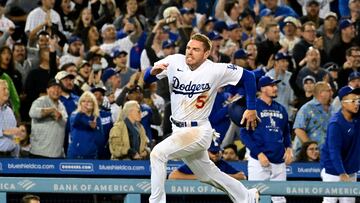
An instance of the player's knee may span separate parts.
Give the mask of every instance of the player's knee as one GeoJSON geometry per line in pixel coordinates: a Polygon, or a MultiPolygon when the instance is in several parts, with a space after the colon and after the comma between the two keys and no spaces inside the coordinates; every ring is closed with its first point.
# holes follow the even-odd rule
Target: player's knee
{"type": "Polygon", "coordinates": [[[155,146],[151,152],[150,155],[150,159],[153,161],[157,160],[160,161],[165,162],[167,161],[167,157],[165,153],[164,153],[162,149],[157,146],[155,146]]]}

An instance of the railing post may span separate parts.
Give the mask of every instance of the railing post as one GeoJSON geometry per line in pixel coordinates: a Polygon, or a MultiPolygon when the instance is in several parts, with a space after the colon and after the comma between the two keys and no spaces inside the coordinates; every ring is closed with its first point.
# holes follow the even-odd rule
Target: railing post
{"type": "Polygon", "coordinates": [[[7,199],[6,192],[0,192],[0,202],[5,202],[3,203],[7,202],[7,199]]]}
{"type": "Polygon", "coordinates": [[[125,197],[124,203],[141,203],[141,195],[139,194],[127,194],[125,197]]]}
{"type": "Polygon", "coordinates": [[[267,195],[261,195],[260,198],[260,203],[271,203],[271,196],[267,195]]]}

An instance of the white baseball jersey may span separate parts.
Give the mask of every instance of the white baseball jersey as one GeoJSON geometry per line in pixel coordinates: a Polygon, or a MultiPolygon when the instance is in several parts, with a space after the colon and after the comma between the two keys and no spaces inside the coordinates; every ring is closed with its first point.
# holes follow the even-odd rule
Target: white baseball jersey
{"type": "Polygon", "coordinates": [[[185,62],[185,56],[180,54],[174,54],[176,55],[171,55],[155,63],[155,64],[162,63],[168,63],[167,71],[165,70],[156,76],[159,80],[167,76],[168,78],[171,95],[171,108],[174,119],[181,121],[202,120],[207,119],[212,109],[214,103],[218,88],[227,85],[236,85],[242,77],[243,69],[235,65],[226,63],[215,63],[209,60],[207,60],[196,69],[192,71],[185,62]]]}

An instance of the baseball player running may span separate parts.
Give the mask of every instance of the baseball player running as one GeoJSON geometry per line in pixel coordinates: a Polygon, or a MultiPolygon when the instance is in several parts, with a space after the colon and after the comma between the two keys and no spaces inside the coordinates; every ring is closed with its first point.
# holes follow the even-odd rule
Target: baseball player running
{"type": "Polygon", "coordinates": [[[258,201],[258,192],[255,188],[247,190],[240,182],[220,171],[212,161],[210,161],[207,151],[211,143],[214,132],[208,120],[216,95],[217,88],[227,85],[244,85],[247,99],[247,110],[243,113],[242,122],[246,123],[246,127],[255,129],[257,123],[257,119],[255,107],[256,91],[255,77],[252,73],[242,68],[232,64],[220,63],[215,63],[207,59],[210,53],[211,47],[211,42],[205,35],[199,34],[194,34],[191,38],[187,45],[185,56],[180,54],[171,55],[157,62],[152,68],[147,70],[144,77],[144,81],[149,83],[168,76],[171,95],[171,106],[172,114],[171,118],[173,130],[173,134],[160,143],[155,146],[150,155],[151,167],[151,195],[149,199],[150,203],[166,203],[166,197],[164,185],[166,178],[166,165],[168,160],[173,159],[182,159],[190,168],[200,181],[210,184],[222,190],[227,193],[232,201],[238,203],[252,203],[258,201]]]}

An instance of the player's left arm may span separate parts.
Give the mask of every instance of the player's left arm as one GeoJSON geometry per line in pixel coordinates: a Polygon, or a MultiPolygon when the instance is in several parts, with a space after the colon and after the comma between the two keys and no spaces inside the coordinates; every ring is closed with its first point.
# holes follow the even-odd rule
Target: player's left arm
{"type": "Polygon", "coordinates": [[[245,110],[241,123],[242,125],[245,121],[246,123],[246,128],[248,129],[252,128],[254,130],[257,125],[258,120],[261,120],[257,117],[256,108],[256,82],[254,73],[251,72],[245,69],[243,69],[243,73],[241,78],[240,80],[236,86],[243,86],[245,90],[247,107],[247,110],[245,110]]]}

